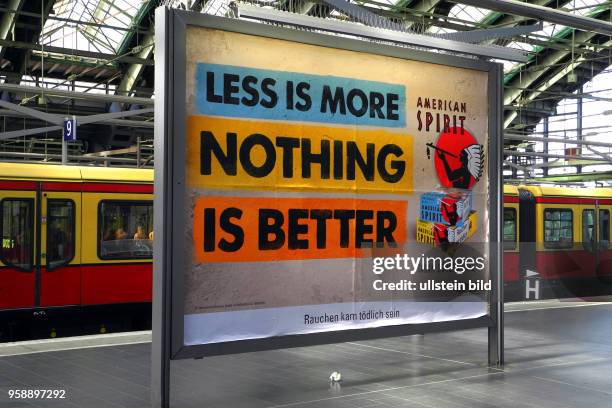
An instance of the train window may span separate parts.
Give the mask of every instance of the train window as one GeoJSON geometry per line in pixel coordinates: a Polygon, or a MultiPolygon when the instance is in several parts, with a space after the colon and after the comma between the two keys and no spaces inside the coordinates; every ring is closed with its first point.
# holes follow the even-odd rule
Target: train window
{"type": "Polygon", "coordinates": [[[152,258],[153,222],[153,206],[151,201],[120,201],[102,200],[99,205],[98,251],[100,259],[133,259],[152,258]]]}
{"type": "Polygon", "coordinates": [[[69,200],[61,200],[49,199],[47,203],[47,249],[46,253],[47,269],[50,270],[69,263],[74,258],[75,246],[75,205],[73,201],[69,200]]]}
{"type": "Polygon", "coordinates": [[[599,225],[600,249],[608,249],[610,242],[610,214],[609,210],[599,210],[599,225]]]}
{"type": "Polygon", "coordinates": [[[516,224],[517,226],[516,213],[517,215],[516,209],[512,208],[504,208],[504,223],[503,228],[504,250],[512,250],[516,249],[517,233],[516,224]]]}
{"type": "Polygon", "coordinates": [[[34,200],[30,199],[15,199],[11,198],[2,200],[0,207],[0,219],[2,235],[1,256],[2,262],[26,271],[31,271],[33,266],[34,224],[34,200]]]}
{"type": "Polygon", "coordinates": [[[573,212],[569,209],[544,209],[544,248],[571,248],[573,245],[573,212]]]}

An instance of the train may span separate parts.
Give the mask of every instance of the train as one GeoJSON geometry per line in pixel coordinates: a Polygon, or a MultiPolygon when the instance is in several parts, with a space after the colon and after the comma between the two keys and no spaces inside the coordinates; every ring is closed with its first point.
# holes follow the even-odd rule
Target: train
{"type": "MultiPolygon", "coordinates": [[[[63,322],[82,321],[81,317],[99,322],[110,321],[109,316],[123,316],[130,328],[145,328],[150,325],[150,309],[152,294],[153,188],[153,174],[152,170],[4,163],[0,163],[0,230],[2,234],[0,249],[0,340],[40,337],[46,333],[23,333],[39,328],[52,337],[61,334],[58,327],[44,325],[61,317],[63,322]]],[[[96,330],[103,332],[108,328],[100,323],[96,330]]]]}
{"type": "Polygon", "coordinates": [[[557,297],[584,297],[610,294],[612,286],[612,250],[610,246],[610,214],[612,210],[612,188],[589,188],[561,187],[549,185],[504,185],[503,225],[504,255],[504,281],[510,294],[519,289],[519,296],[527,295],[530,279],[537,279],[542,287],[546,287],[550,295],[557,297]]]}
{"type": "MultiPolygon", "coordinates": [[[[153,171],[149,169],[48,165],[23,163],[0,163],[0,229],[2,233],[0,249],[0,340],[31,337],[18,330],[31,330],[36,324],[18,324],[34,317],[43,322],[51,322],[55,316],[82,316],[102,332],[108,316],[123,316],[130,329],[149,327],[152,290],[153,204],[153,171]]],[[[504,247],[504,283],[510,291],[516,289],[519,299],[535,274],[543,286],[561,287],[579,295],[580,288],[608,288],[612,280],[612,250],[610,246],[610,213],[612,209],[612,188],[576,188],[528,185],[524,186],[506,185],[504,189],[503,227],[504,247]]],[[[41,324],[42,330],[53,337],[59,329],[41,324]]]]}

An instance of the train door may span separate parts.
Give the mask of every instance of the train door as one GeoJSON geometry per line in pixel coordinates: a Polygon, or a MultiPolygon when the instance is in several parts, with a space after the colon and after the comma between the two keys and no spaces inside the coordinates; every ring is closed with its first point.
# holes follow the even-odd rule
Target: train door
{"type": "Polygon", "coordinates": [[[610,248],[611,219],[610,208],[606,206],[601,206],[597,200],[596,204],[597,212],[597,249],[596,268],[595,272],[597,277],[609,284],[612,279],[612,252],[610,248]]]}
{"type": "Polygon", "coordinates": [[[599,253],[598,244],[598,215],[596,206],[592,205],[580,206],[581,216],[581,240],[582,250],[577,253],[578,255],[575,263],[579,266],[580,270],[578,276],[586,278],[590,278],[594,277],[598,260],[599,253]]]}
{"type": "Polygon", "coordinates": [[[30,308],[38,305],[39,281],[39,272],[36,261],[37,247],[40,241],[39,227],[36,222],[36,214],[39,213],[37,191],[38,183],[27,181],[0,181],[0,229],[2,241],[0,247],[0,309],[30,308]]]}
{"type": "Polygon", "coordinates": [[[81,183],[43,183],[41,210],[42,210],[41,225],[41,275],[40,306],[77,305],[81,303],[81,259],[80,255],[81,215],[81,183]]]}
{"type": "Polygon", "coordinates": [[[504,247],[504,282],[517,282],[519,279],[519,250],[517,241],[519,236],[518,231],[518,213],[516,204],[506,204],[504,207],[503,233],[504,247]]]}
{"type": "Polygon", "coordinates": [[[534,273],[541,273],[537,270],[536,259],[536,201],[534,196],[529,190],[523,189],[519,189],[519,265],[518,276],[522,284],[522,292],[526,294],[530,284],[528,278],[534,273]]]}
{"type": "MultiPolygon", "coordinates": [[[[588,278],[598,278],[601,282],[609,284],[612,277],[612,257],[610,253],[610,208],[600,206],[599,202],[597,199],[594,205],[582,207],[582,238],[583,254],[585,254],[580,261],[582,271],[581,276],[588,278]]],[[[593,287],[591,291],[593,295],[601,293],[604,287],[593,287]]]]}

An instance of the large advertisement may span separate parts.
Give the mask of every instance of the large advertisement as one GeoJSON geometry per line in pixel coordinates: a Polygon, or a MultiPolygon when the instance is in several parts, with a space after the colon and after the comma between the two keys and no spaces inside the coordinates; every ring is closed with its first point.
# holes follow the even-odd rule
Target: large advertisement
{"type": "Polygon", "coordinates": [[[199,27],[187,27],[186,84],[187,123],[185,177],[187,223],[184,252],[184,345],[191,345],[329,331],[475,318],[488,314],[486,293],[489,271],[488,232],[488,76],[486,72],[199,27]]]}

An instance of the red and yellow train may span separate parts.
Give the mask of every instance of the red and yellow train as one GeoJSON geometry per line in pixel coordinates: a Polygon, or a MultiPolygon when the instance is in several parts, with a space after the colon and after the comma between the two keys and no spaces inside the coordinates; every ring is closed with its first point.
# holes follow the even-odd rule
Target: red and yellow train
{"type": "Polygon", "coordinates": [[[60,313],[73,315],[108,310],[114,306],[123,313],[134,310],[134,316],[150,314],[150,305],[152,293],[153,185],[153,174],[152,170],[0,163],[0,228],[2,241],[0,247],[0,337],[16,338],[8,325],[34,315],[45,317],[60,313]]]}
{"type": "Polygon", "coordinates": [[[523,282],[527,275],[537,276],[541,282],[557,284],[568,291],[568,295],[586,296],[602,294],[608,291],[612,278],[612,250],[610,246],[612,199],[612,188],[576,188],[545,186],[513,186],[505,185],[504,190],[504,219],[503,224],[504,246],[504,280],[507,284],[515,282],[523,282]]]}
{"type": "MultiPolygon", "coordinates": [[[[90,311],[94,309],[118,307],[123,311],[128,305],[149,314],[152,288],[153,196],[153,174],[152,170],[0,163],[0,227],[2,242],[0,248],[0,323],[10,321],[6,316],[47,315],[62,311],[90,311]]],[[[524,281],[526,270],[536,271],[543,281],[583,281],[608,282],[612,275],[612,251],[610,246],[612,199],[612,189],[591,189],[532,186],[505,186],[503,231],[505,243],[505,282],[510,285],[524,281]]]]}

